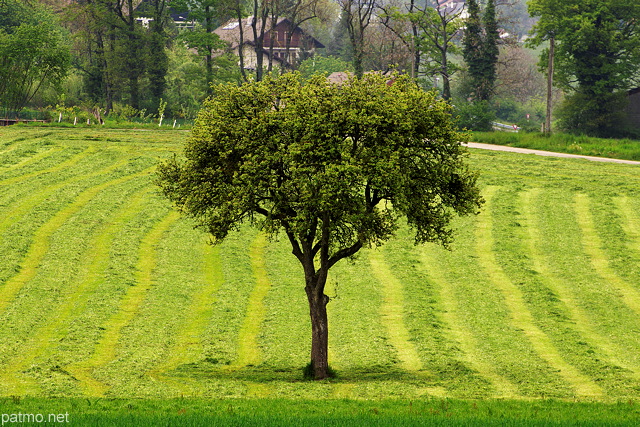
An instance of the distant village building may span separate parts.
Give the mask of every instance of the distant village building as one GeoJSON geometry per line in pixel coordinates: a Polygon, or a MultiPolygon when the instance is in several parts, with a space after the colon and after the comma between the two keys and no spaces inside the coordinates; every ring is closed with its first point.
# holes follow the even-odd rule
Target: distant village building
{"type": "Polygon", "coordinates": [[[437,5],[438,3],[437,9],[445,11],[445,15],[460,14],[461,19],[467,19],[468,15],[465,9],[466,5],[464,0],[437,0],[437,5]]]}
{"type": "MultiPolygon", "coordinates": [[[[272,30],[264,30],[263,48],[261,53],[264,67],[268,63],[270,56],[273,62],[291,68],[298,61],[314,54],[316,49],[325,47],[319,41],[307,34],[299,27],[292,28],[293,26],[289,20],[281,17],[277,19],[276,23],[272,30]],[[286,49],[287,38],[291,30],[292,34],[288,55],[286,49]]],[[[242,28],[242,50],[244,61],[244,67],[248,69],[255,69],[258,57],[255,47],[255,42],[252,24],[253,17],[250,16],[239,21],[236,19],[229,21],[214,31],[222,40],[228,43],[229,50],[238,54],[240,47],[240,31],[242,28]]],[[[258,21],[257,31],[261,30],[260,21],[258,21]]],[[[271,27],[271,20],[267,19],[267,25],[271,27]]]]}

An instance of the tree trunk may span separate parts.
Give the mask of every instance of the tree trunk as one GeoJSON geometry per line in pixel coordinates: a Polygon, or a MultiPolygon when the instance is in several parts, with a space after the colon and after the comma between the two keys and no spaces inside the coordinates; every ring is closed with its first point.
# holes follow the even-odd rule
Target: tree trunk
{"type": "Polygon", "coordinates": [[[324,294],[324,282],[326,282],[326,275],[323,279],[307,280],[306,291],[309,303],[312,335],[311,362],[315,379],[320,380],[328,377],[328,320],[326,307],[329,301],[329,297],[324,294]]]}
{"type": "Polygon", "coordinates": [[[550,42],[548,63],[547,80],[547,92],[546,109],[546,113],[544,133],[550,135],[552,130],[551,129],[552,102],[553,88],[553,84],[555,45],[555,40],[553,36],[550,36],[550,42]]]}
{"type": "MultiPolygon", "coordinates": [[[[205,61],[205,65],[207,84],[207,96],[211,96],[213,94],[213,90],[211,86],[213,82],[213,46],[209,45],[206,46],[207,54],[205,61]]],[[[212,19],[213,21],[211,6],[207,4],[205,7],[205,27],[207,34],[211,34],[214,31],[212,19]]]]}

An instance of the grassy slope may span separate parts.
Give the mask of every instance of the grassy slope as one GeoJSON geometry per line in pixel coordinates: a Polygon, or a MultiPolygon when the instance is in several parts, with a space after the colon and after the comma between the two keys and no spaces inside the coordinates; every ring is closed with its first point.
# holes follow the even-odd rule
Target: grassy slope
{"type": "Polygon", "coordinates": [[[471,132],[471,141],[492,144],[565,153],[592,156],[640,161],[640,143],[636,140],[625,139],[621,140],[591,137],[564,133],[554,133],[548,136],[536,132],[531,133],[521,132],[517,133],[507,132],[471,132]]]}
{"type": "Polygon", "coordinates": [[[330,356],[340,378],[318,383],[301,382],[300,368],[308,361],[309,328],[301,272],[285,241],[269,243],[255,231],[245,228],[216,249],[208,246],[203,235],[173,213],[152,184],[151,166],[179,149],[185,133],[105,130],[2,128],[0,138],[0,395],[172,398],[178,396],[223,398],[238,397],[409,399],[424,397],[537,399],[547,397],[607,402],[636,399],[640,396],[640,274],[640,168],[473,150],[469,161],[480,173],[487,204],[481,216],[457,220],[458,238],[451,252],[434,246],[413,247],[409,230],[402,228],[395,239],[379,249],[362,251],[355,262],[338,264],[330,277],[330,356]]]}

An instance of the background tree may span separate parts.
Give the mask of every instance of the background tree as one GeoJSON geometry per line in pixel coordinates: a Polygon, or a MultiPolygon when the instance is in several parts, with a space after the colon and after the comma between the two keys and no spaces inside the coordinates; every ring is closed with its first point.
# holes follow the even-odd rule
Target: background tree
{"type": "Polygon", "coordinates": [[[213,31],[230,15],[231,11],[226,7],[231,6],[224,3],[220,0],[172,0],[172,6],[178,10],[189,12],[189,19],[195,20],[199,25],[192,30],[181,33],[178,39],[186,43],[190,48],[195,49],[204,61],[205,65],[205,80],[207,84],[207,94],[211,94],[212,92],[209,86],[214,80],[214,70],[215,64],[214,51],[222,49],[226,46],[213,31]]]}
{"type": "MultiPolygon", "coordinates": [[[[538,46],[555,35],[555,50],[554,83],[570,93],[564,104],[563,126],[566,130],[602,136],[613,136],[621,130],[625,98],[623,92],[640,84],[638,69],[640,65],[640,3],[621,0],[570,0],[559,2],[551,0],[530,0],[529,5],[530,14],[540,19],[533,29],[531,45],[538,46]]],[[[548,49],[541,56],[541,67],[546,68],[548,49]]]]}
{"type": "Polygon", "coordinates": [[[311,58],[309,58],[301,62],[299,69],[299,71],[303,78],[310,78],[313,74],[325,73],[329,75],[334,72],[353,72],[352,63],[330,56],[328,57],[324,56],[316,55],[311,58]]]}
{"type": "Polygon", "coordinates": [[[455,42],[464,23],[461,18],[464,8],[451,9],[426,2],[422,7],[411,0],[409,4],[404,6],[405,10],[397,6],[380,6],[383,11],[382,22],[400,36],[408,48],[414,50],[413,69],[413,74],[416,78],[420,75],[430,77],[437,75],[442,78],[443,86],[442,96],[446,99],[451,99],[451,76],[460,68],[449,59],[451,55],[460,53],[460,49],[455,42]]]}
{"type": "Polygon", "coordinates": [[[60,85],[68,70],[70,63],[70,52],[64,32],[51,12],[45,7],[38,4],[29,5],[16,0],[2,0],[0,4],[0,105],[5,111],[14,113],[23,109],[39,90],[49,85],[60,85]]]}
{"type": "Polygon", "coordinates": [[[280,77],[242,85],[224,85],[217,87],[216,94],[205,103],[185,149],[186,160],[173,159],[159,167],[159,182],[164,192],[177,206],[211,234],[214,242],[220,242],[244,220],[275,237],[280,233],[286,235],[303,270],[312,328],[311,364],[316,380],[328,377],[328,328],[326,306],[330,299],[324,292],[329,269],[342,259],[353,256],[364,246],[380,244],[392,236],[400,217],[404,217],[415,232],[415,241],[449,243],[453,235],[448,225],[454,214],[464,215],[477,212],[482,202],[474,175],[464,164],[465,150],[459,143],[464,137],[456,131],[446,102],[418,88],[410,78],[395,76],[391,82],[379,74],[352,79],[340,86],[329,83],[322,74],[303,82],[297,73],[288,73],[280,77]]]}
{"type": "Polygon", "coordinates": [[[363,64],[365,53],[365,32],[370,23],[374,15],[375,5],[375,0],[338,0],[342,15],[342,21],[346,26],[353,58],[353,65],[356,77],[362,77],[364,71],[363,64]]]}
{"type": "Polygon", "coordinates": [[[463,57],[466,64],[470,85],[473,90],[472,96],[475,101],[485,101],[489,100],[493,92],[496,76],[496,68],[498,53],[497,41],[499,37],[496,20],[495,0],[487,0],[484,13],[481,18],[479,5],[476,0],[468,0],[468,15],[463,40],[463,57]]]}
{"type": "Polygon", "coordinates": [[[139,13],[151,18],[146,36],[147,52],[147,66],[146,68],[149,80],[149,87],[153,100],[153,104],[152,108],[156,110],[160,101],[164,96],[167,84],[166,79],[169,63],[167,48],[169,44],[169,35],[166,28],[168,18],[169,4],[169,0],[149,0],[148,2],[137,9],[139,13]]]}

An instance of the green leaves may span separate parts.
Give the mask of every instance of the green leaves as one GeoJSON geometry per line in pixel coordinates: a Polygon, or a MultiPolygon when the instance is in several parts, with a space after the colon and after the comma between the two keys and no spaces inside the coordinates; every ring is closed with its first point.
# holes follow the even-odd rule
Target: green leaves
{"type": "Polygon", "coordinates": [[[13,2],[0,3],[0,15],[15,14],[10,17],[6,17],[0,20],[0,106],[11,111],[19,111],[29,101],[40,88],[47,85],[58,85],[65,74],[70,64],[70,56],[69,49],[63,37],[62,30],[57,24],[53,16],[46,9],[39,7],[29,16],[27,7],[13,2]]]}
{"type": "Polygon", "coordinates": [[[464,137],[455,130],[447,103],[420,89],[406,76],[367,75],[361,79],[352,79],[340,86],[329,83],[324,76],[314,76],[305,81],[293,72],[282,76],[244,85],[218,85],[200,113],[185,150],[186,160],[171,160],[159,167],[159,182],[168,197],[220,241],[239,223],[246,220],[274,234],[283,230],[312,260],[320,247],[325,247],[334,263],[342,257],[351,255],[363,245],[381,243],[393,234],[400,216],[406,216],[415,229],[417,242],[438,241],[446,244],[452,238],[446,227],[453,213],[468,214],[476,211],[481,203],[474,175],[468,172],[463,162],[464,152],[459,143],[464,137]]]}
{"type": "MultiPolygon", "coordinates": [[[[590,123],[594,117],[603,124],[582,126],[570,130],[604,136],[610,135],[621,127],[619,121],[611,122],[610,117],[619,111],[617,103],[606,101],[611,107],[603,108],[600,100],[611,97],[611,93],[619,91],[623,92],[637,86],[637,70],[640,65],[640,3],[617,0],[599,0],[558,2],[547,0],[530,0],[529,5],[530,14],[540,19],[533,29],[532,46],[537,46],[552,36],[556,39],[554,83],[565,90],[578,93],[574,99],[588,100],[588,105],[571,105],[572,101],[566,104],[567,115],[571,116],[567,123],[590,123]]],[[[548,54],[546,51],[542,56],[541,68],[548,54]]]]}

